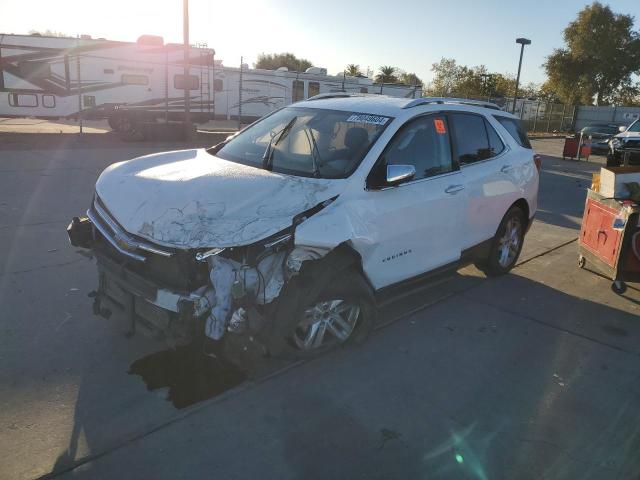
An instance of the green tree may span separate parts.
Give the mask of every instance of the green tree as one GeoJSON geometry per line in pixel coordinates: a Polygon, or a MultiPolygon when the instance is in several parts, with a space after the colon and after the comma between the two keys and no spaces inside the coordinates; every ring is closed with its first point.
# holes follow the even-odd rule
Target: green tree
{"type": "Polygon", "coordinates": [[[397,83],[398,79],[397,74],[396,76],[397,70],[395,67],[389,66],[381,66],[378,73],[375,77],[375,81],[379,83],[397,83]]]}
{"type": "MultiPolygon", "coordinates": [[[[432,81],[427,89],[427,93],[432,96],[478,98],[486,99],[488,97],[496,98],[513,96],[515,89],[515,77],[509,74],[489,73],[487,67],[483,65],[472,67],[457,64],[455,59],[442,58],[439,62],[432,65],[434,76],[432,81]]],[[[536,97],[539,89],[536,84],[531,83],[522,87],[522,95],[526,97],[536,97]]]]}
{"type": "Polygon", "coordinates": [[[512,97],[515,92],[515,86],[516,80],[513,75],[505,74],[494,74],[492,81],[492,87],[493,87],[490,91],[490,95],[494,97],[512,97]]]}
{"type": "Polygon", "coordinates": [[[433,96],[449,97],[454,96],[463,78],[467,73],[467,67],[458,65],[455,59],[441,58],[440,62],[432,64],[431,70],[435,74],[429,88],[429,94],[433,96]]]}
{"type": "Polygon", "coordinates": [[[403,84],[412,86],[416,86],[423,89],[424,83],[415,73],[411,73],[402,71],[398,71],[397,76],[398,82],[403,84]]]}
{"type": "Polygon", "coordinates": [[[43,31],[34,30],[30,30],[28,33],[33,36],[58,37],[65,38],[73,38],[73,36],[72,35],[68,35],[62,32],[55,31],[48,29],[47,29],[43,31]]]}
{"type": "Polygon", "coordinates": [[[552,92],[566,103],[578,103],[591,104],[594,98],[597,105],[613,102],[624,91],[628,92],[636,88],[632,82],[632,76],[640,71],[640,33],[633,30],[634,16],[614,13],[609,6],[604,6],[597,1],[579,12],[575,21],[571,22],[564,31],[565,48],[556,49],[548,58],[544,66],[549,77],[544,89],[552,92]]]}
{"type": "Polygon", "coordinates": [[[356,64],[350,64],[346,66],[345,70],[344,70],[347,75],[355,77],[358,76],[362,76],[363,74],[361,70],[360,71],[360,66],[356,64]]]}
{"type": "Polygon", "coordinates": [[[258,55],[258,59],[254,64],[254,68],[270,70],[275,70],[281,67],[286,67],[291,71],[298,71],[303,72],[308,68],[312,66],[312,63],[306,59],[297,57],[291,53],[286,53],[268,54],[262,53],[258,55]]]}

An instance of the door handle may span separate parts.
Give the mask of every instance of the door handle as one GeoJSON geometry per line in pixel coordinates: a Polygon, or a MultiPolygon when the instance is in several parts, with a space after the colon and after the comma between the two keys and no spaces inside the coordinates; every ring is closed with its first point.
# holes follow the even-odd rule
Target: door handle
{"type": "Polygon", "coordinates": [[[504,164],[500,170],[503,173],[505,173],[511,169],[513,167],[509,164],[504,164]]]}
{"type": "Polygon", "coordinates": [[[464,189],[465,187],[462,185],[451,185],[445,189],[445,193],[450,194],[455,194],[464,189]]]}

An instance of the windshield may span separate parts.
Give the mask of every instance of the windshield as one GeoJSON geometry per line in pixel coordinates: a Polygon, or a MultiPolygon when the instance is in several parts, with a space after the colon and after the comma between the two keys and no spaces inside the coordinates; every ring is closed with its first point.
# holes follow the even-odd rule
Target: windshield
{"type": "Polygon", "coordinates": [[[619,131],[617,126],[607,125],[599,125],[590,125],[586,126],[583,130],[583,134],[601,133],[602,134],[615,134],[619,131]]]}
{"type": "Polygon", "coordinates": [[[637,120],[629,126],[627,130],[627,131],[632,132],[640,132],[640,120],[637,120]]]}
{"type": "Polygon", "coordinates": [[[280,110],[258,122],[235,137],[214,154],[220,158],[231,161],[293,175],[326,178],[345,178],[355,170],[378,137],[390,122],[390,117],[342,111],[293,107],[280,110]]]}

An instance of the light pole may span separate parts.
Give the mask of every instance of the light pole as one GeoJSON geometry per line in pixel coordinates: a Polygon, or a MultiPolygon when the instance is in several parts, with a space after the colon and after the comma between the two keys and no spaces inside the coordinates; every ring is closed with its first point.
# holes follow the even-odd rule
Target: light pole
{"type": "Polygon", "coordinates": [[[191,134],[190,98],[190,74],[189,57],[190,53],[189,40],[189,13],[188,0],[183,0],[183,38],[184,60],[183,82],[184,92],[184,121],[185,135],[186,139],[191,139],[191,134]]]}
{"type": "Polygon", "coordinates": [[[520,77],[522,63],[524,47],[531,44],[531,40],[524,38],[517,38],[515,43],[521,44],[521,49],[519,63],[517,76],[516,81],[512,113],[515,113],[515,110],[518,93],[518,89],[520,77]]]}

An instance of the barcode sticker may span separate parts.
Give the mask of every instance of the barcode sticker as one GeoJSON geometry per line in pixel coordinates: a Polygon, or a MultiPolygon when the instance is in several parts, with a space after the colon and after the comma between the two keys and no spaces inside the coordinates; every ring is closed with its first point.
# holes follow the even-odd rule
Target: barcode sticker
{"type": "Polygon", "coordinates": [[[389,119],[389,117],[371,115],[361,114],[355,114],[346,119],[347,122],[352,122],[369,124],[380,125],[385,125],[389,119]]]}

